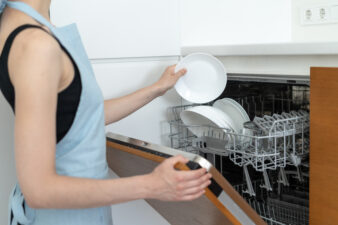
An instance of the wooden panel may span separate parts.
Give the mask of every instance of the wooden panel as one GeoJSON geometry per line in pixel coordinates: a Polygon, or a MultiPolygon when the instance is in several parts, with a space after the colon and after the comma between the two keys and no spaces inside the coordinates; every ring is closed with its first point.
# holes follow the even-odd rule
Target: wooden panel
{"type": "Polygon", "coordinates": [[[310,225],[333,225],[338,224],[338,68],[311,68],[311,90],[310,118],[311,122],[310,137],[311,141],[310,152],[310,225]]]}
{"type": "MultiPolygon", "coordinates": [[[[159,212],[170,224],[177,225],[185,224],[194,225],[230,225],[235,224],[241,225],[238,221],[234,223],[230,222],[205,195],[199,199],[192,202],[183,202],[179,203],[175,202],[163,202],[155,200],[147,200],[147,202],[159,212]]],[[[126,151],[121,151],[111,147],[108,147],[107,152],[107,158],[109,166],[118,176],[125,177],[139,175],[151,172],[164,158],[139,151],[140,154],[129,154],[132,153],[125,148],[126,151]]]]}

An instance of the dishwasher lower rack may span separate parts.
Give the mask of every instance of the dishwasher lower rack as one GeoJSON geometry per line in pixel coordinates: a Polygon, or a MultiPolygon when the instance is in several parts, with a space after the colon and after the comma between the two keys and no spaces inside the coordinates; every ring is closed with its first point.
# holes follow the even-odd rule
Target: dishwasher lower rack
{"type": "Polygon", "coordinates": [[[305,225],[309,224],[309,208],[307,207],[301,206],[278,200],[273,200],[275,199],[270,200],[266,203],[261,202],[248,199],[246,200],[252,208],[265,220],[268,225],[293,225],[297,224],[305,225]]]}
{"type": "MultiPolygon", "coordinates": [[[[264,184],[264,180],[257,180],[252,182],[255,191],[258,193],[257,196],[253,197],[248,196],[245,191],[247,187],[246,183],[235,185],[233,186],[236,190],[248,203],[265,221],[269,225],[309,225],[309,207],[308,200],[296,195],[298,194],[293,193],[294,189],[286,188],[290,190],[281,191],[281,184],[277,182],[274,182],[273,186],[278,186],[279,188],[278,194],[276,193],[267,192],[266,190],[259,190],[259,187],[264,184]],[[287,201],[286,196],[293,201],[287,201]]],[[[308,177],[304,177],[304,182],[298,182],[297,187],[301,189],[308,189],[308,177]]],[[[292,176],[292,171],[287,171],[288,176],[292,176]]]]}

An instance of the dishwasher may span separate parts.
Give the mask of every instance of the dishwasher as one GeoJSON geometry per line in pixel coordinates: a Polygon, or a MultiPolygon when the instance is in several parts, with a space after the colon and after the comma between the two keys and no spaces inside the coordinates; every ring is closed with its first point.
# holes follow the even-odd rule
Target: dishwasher
{"type": "MultiPolygon", "coordinates": [[[[182,104],[168,109],[170,132],[169,136],[171,148],[177,149],[196,154],[208,159],[229,182],[266,223],[272,225],[304,225],[309,224],[309,163],[310,141],[310,78],[306,76],[292,76],[229,74],[226,88],[218,99],[230,98],[238,102],[245,110],[249,116],[251,121],[243,125],[251,133],[241,132],[237,133],[214,127],[203,127],[204,133],[199,137],[195,136],[180,118],[180,113],[187,109],[198,105],[182,104]]],[[[204,105],[212,105],[212,102],[204,105]]]]}

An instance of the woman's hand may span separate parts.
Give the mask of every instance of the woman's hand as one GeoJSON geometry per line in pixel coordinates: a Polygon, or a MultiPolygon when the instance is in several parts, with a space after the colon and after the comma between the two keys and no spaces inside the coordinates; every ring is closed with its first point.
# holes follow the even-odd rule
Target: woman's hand
{"type": "Polygon", "coordinates": [[[153,100],[159,96],[163,95],[170,89],[175,85],[179,78],[183,76],[187,71],[184,69],[176,73],[175,74],[175,70],[176,64],[167,68],[161,77],[157,82],[150,86],[141,89],[135,92],[123,97],[111,99],[105,101],[105,121],[106,125],[116,122],[124,118],[137,110],[153,100]]]}
{"type": "Polygon", "coordinates": [[[166,160],[157,167],[155,168],[153,172],[149,175],[151,179],[150,184],[151,194],[150,198],[152,198],[164,201],[190,201],[198,198],[205,193],[204,189],[208,187],[211,183],[211,174],[207,173],[204,168],[198,170],[190,171],[179,171],[174,168],[177,163],[186,163],[189,161],[181,156],[176,156],[166,160]]]}
{"type": "Polygon", "coordinates": [[[175,85],[179,78],[186,74],[187,70],[185,69],[183,69],[181,70],[176,73],[175,72],[176,65],[171,65],[173,66],[169,66],[164,72],[161,77],[154,85],[158,88],[159,92],[159,95],[163,95],[175,85]]]}

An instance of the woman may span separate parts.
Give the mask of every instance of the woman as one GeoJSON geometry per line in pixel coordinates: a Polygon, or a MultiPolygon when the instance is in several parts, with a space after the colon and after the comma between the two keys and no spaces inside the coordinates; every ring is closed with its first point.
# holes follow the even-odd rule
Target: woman
{"type": "Polygon", "coordinates": [[[18,183],[12,193],[10,201],[10,224],[59,225],[113,224],[109,205],[144,198],[168,201],[187,201],[199,198],[210,183],[211,176],[203,169],[192,171],[175,171],[174,166],[177,162],[186,163],[186,159],[180,156],[171,158],[163,162],[151,174],[119,179],[107,179],[107,165],[105,155],[105,140],[104,125],[115,122],[127,116],[171,88],[185,71],[174,72],[174,66],[168,67],[158,82],[125,97],[104,101],[75,26],[56,28],[49,23],[50,0],[1,1],[0,48],[1,52],[0,65],[0,88],[15,113],[15,152],[18,183]]]}

